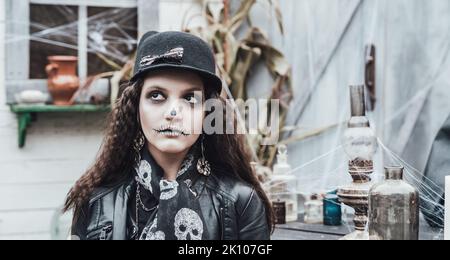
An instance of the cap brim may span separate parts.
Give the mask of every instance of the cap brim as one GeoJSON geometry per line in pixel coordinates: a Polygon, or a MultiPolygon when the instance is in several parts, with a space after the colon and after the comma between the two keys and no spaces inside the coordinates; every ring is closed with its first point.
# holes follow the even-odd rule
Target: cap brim
{"type": "Polygon", "coordinates": [[[141,71],[134,75],[130,81],[134,82],[145,75],[150,72],[159,71],[165,69],[176,69],[194,72],[200,76],[204,81],[208,88],[212,88],[220,95],[222,88],[222,80],[216,75],[204,70],[189,66],[172,64],[158,64],[160,65],[155,65],[141,71]]]}

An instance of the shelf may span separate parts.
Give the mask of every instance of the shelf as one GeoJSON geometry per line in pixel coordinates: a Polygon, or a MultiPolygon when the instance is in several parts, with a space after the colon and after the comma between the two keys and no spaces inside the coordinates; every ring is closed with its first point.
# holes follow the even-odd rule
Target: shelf
{"type": "Polygon", "coordinates": [[[105,112],[110,112],[110,105],[81,105],[65,106],[43,105],[11,105],[10,108],[11,111],[17,114],[18,118],[18,145],[21,149],[25,146],[26,140],[27,129],[31,123],[38,113],[82,113],[105,112]]]}

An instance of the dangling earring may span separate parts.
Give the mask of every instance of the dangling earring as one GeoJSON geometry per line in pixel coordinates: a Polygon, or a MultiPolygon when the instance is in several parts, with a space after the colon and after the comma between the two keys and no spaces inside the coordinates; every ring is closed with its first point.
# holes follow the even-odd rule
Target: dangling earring
{"type": "Polygon", "coordinates": [[[139,132],[134,142],[134,147],[135,157],[136,163],[140,163],[141,157],[141,152],[143,148],[145,145],[146,140],[144,135],[141,130],[139,132]]]}
{"type": "Polygon", "coordinates": [[[201,174],[207,177],[211,175],[211,168],[210,164],[206,159],[204,153],[204,136],[202,137],[201,146],[201,158],[198,160],[197,165],[197,171],[201,174]]]}
{"type": "Polygon", "coordinates": [[[146,139],[141,128],[140,118],[139,117],[139,113],[137,116],[138,127],[139,127],[138,133],[135,140],[134,141],[134,145],[135,159],[137,166],[140,162],[141,160],[141,152],[146,143],[146,139]]]}
{"type": "Polygon", "coordinates": [[[146,141],[145,136],[141,128],[141,124],[140,120],[139,113],[137,114],[137,118],[138,128],[139,128],[137,136],[135,140],[135,147],[134,147],[137,153],[138,152],[140,155],[140,152],[144,146],[146,141]]]}

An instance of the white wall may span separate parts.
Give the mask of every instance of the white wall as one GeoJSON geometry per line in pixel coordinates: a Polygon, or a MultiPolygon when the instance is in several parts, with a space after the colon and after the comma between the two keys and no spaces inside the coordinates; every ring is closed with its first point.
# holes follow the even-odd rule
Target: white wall
{"type": "MultiPolygon", "coordinates": [[[[5,103],[4,67],[5,69],[4,48],[5,35],[4,30],[4,1],[0,1],[0,164],[0,239],[50,239],[51,220],[57,209],[63,202],[64,198],[70,187],[92,162],[101,142],[105,114],[81,114],[39,115],[37,120],[29,129],[26,146],[20,150],[17,145],[17,122],[15,114],[11,113],[5,103]]],[[[162,0],[160,4],[161,13],[160,18],[161,30],[180,30],[183,17],[173,13],[181,14],[192,7],[194,1],[168,0],[162,0]]],[[[199,9],[193,8],[190,12],[195,12],[199,9]]]]}
{"type": "Polygon", "coordinates": [[[91,163],[99,147],[105,114],[86,115],[82,114],[39,115],[37,121],[30,126],[25,149],[19,149],[17,145],[17,122],[15,114],[11,113],[5,103],[4,74],[5,62],[4,43],[5,39],[4,28],[4,1],[0,1],[0,157],[0,239],[50,239],[50,223],[57,207],[61,205],[69,188],[73,183],[91,163]]]}
{"type": "Polygon", "coordinates": [[[193,19],[189,19],[197,14],[201,14],[201,7],[196,0],[160,0],[160,17],[159,21],[160,27],[160,31],[166,31],[181,30],[183,26],[191,27],[196,26],[202,23],[203,19],[197,16],[193,19]]]}
{"type": "Polygon", "coordinates": [[[4,61],[5,53],[4,48],[4,44],[5,16],[5,2],[1,0],[0,5],[0,82],[2,82],[2,84],[0,84],[0,110],[3,110],[3,104],[5,104],[5,98],[4,83],[3,85],[4,79],[4,70],[5,72],[4,61]]]}

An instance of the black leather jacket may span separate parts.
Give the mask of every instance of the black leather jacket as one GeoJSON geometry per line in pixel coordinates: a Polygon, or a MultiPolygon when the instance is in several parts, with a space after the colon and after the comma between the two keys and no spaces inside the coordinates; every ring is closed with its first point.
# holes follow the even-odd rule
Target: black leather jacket
{"type": "MultiPolygon", "coordinates": [[[[203,177],[193,186],[198,190],[203,190],[199,198],[203,216],[211,238],[215,240],[266,240],[270,239],[270,231],[266,219],[265,207],[255,190],[242,182],[228,177],[224,174],[214,174],[208,177],[203,177]]],[[[130,196],[130,191],[131,181],[127,181],[110,188],[100,188],[95,191],[84,214],[80,218],[72,227],[72,235],[83,240],[123,240],[127,239],[127,207],[130,196]]]]}

